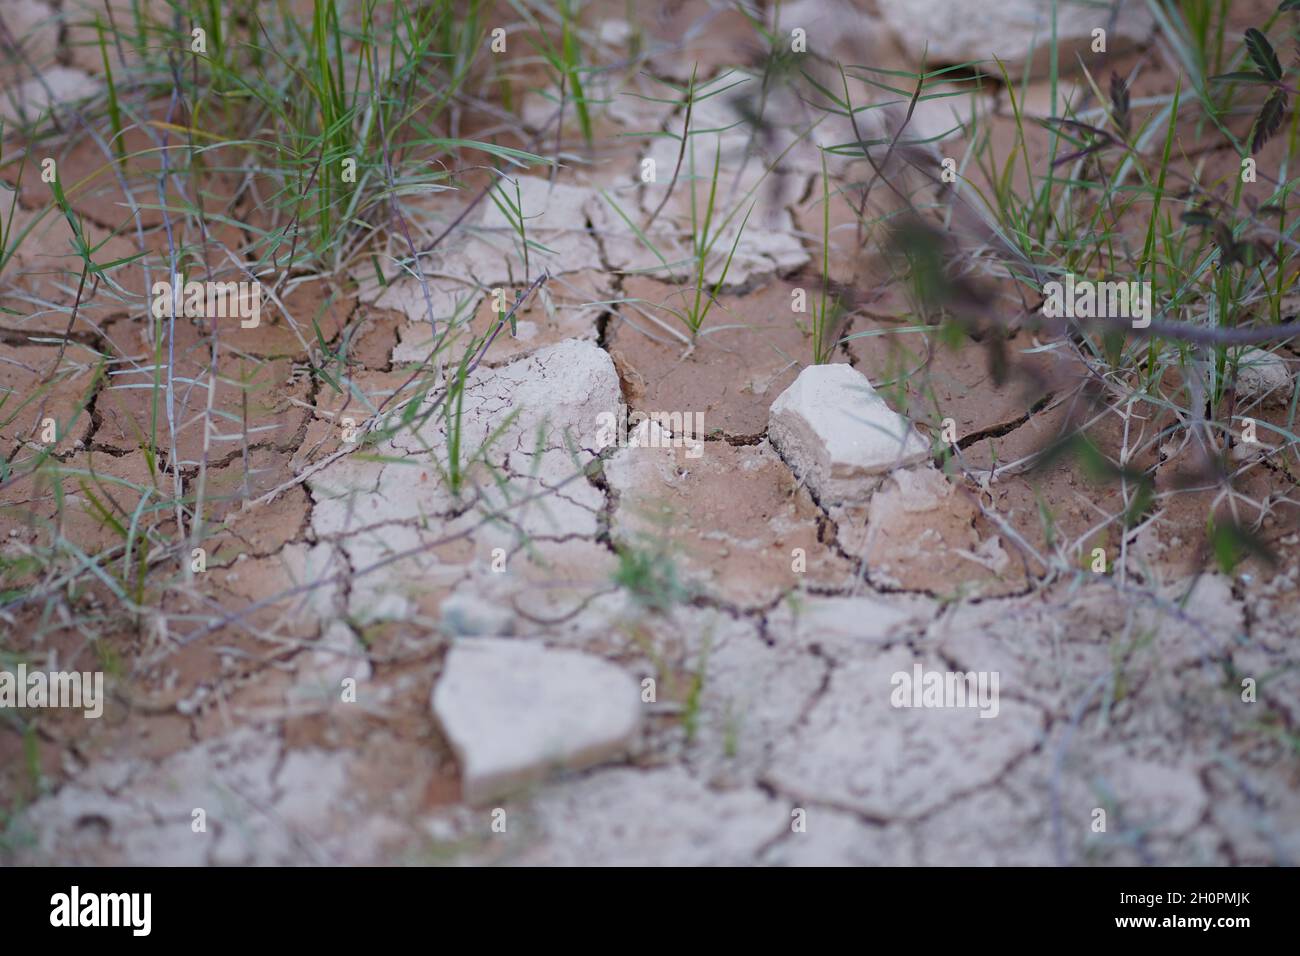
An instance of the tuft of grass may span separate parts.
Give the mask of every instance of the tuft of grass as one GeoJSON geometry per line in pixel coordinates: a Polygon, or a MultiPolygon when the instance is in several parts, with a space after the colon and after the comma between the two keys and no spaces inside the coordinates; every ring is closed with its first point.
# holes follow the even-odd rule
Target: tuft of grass
{"type": "MultiPolygon", "coordinates": [[[[1187,19],[1171,4],[1153,4],[1167,25],[1186,78],[1169,93],[1137,98],[1124,76],[1112,76],[1105,88],[1083,68],[1084,94],[1065,104],[1058,95],[1059,65],[1053,59],[1048,79],[1054,116],[1030,121],[1023,104],[1030,88],[997,63],[1008,102],[1010,144],[998,146],[990,128],[998,119],[974,115],[962,135],[967,151],[959,181],[942,199],[941,215],[985,249],[979,256],[933,226],[932,176],[927,174],[922,141],[908,140],[904,131],[849,147],[892,151],[921,189],[894,192],[906,221],[891,224],[901,274],[911,279],[913,313],[920,322],[981,340],[996,378],[1014,372],[1020,357],[1006,352],[1006,331],[1021,323],[1037,330],[1044,283],[1072,273],[1079,278],[1152,283],[1153,325],[1141,332],[1125,319],[1076,322],[1049,330],[1105,387],[1084,391],[1076,402],[1087,411],[1071,424],[1065,451],[1077,465],[1119,488],[1126,506],[1103,519],[1088,535],[1113,533],[1122,559],[1141,524],[1181,489],[1155,490],[1153,471],[1134,470],[1130,463],[1143,453],[1169,445],[1204,449],[1210,464],[1204,480],[1220,489],[1211,508],[1206,551],[1227,569],[1244,554],[1265,555],[1254,547],[1267,506],[1249,528],[1233,517],[1241,501],[1228,451],[1237,443],[1241,418],[1235,386],[1243,346],[1293,337],[1280,303],[1295,288],[1294,225],[1286,207],[1293,188],[1286,168],[1296,143],[1296,124],[1289,117],[1290,78],[1267,35],[1268,24],[1247,33],[1236,51],[1224,40],[1225,4],[1187,3],[1187,19]],[[1223,154],[1247,158],[1255,150],[1285,136],[1283,163],[1275,180],[1264,174],[1250,188],[1231,166],[1227,178],[1210,181],[1201,162],[1179,154],[1179,132],[1192,124],[1223,141],[1223,154]],[[1087,427],[1109,413],[1144,422],[1137,446],[1125,449],[1126,460],[1110,460],[1083,437],[1087,427]],[[1026,309],[1013,323],[997,317],[972,278],[1019,284],[1026,309]],[[1227,128],[1253,87],[1251,134],[1242,140],[1227,128]],[[1031,157],[1046,142],[1046,160],[1031,157]]],[[[1076,566],[1084,540],[1051,542],[1063,571],[1076,566]]],[[[937,74],[911,73],[912,90],[875,80],[916,103],[937,74]]],[[[849,119],[856,114],[846,95],[822,94],[849,119]]],[[[1062,450],[1053,446],[1032,457],[1047,461],[1062,450]]],[[[1292,449],[1291,421],[1278,431],[1292,449]]],[[[1026,462],[1007,462],[996,469],[1022,468],[1026,462]]]]}
{"type": "Polygon", "coordinates": [[[841,312],[838,301],[829,295],[830,269],[830,181],[823,147],[820,151],[822,187],[822,256],[821,271],[822,279],[819,299],[814,306],[811,325],[813,362],[817,364],[825,364],[830,362],[833,352],[839,343],[834,338],[841,312]]]}
{"type": "Polygon", "coordinates": [[[685,697],[682,721],[687,743],[693,743],[698,732],[707,673],[708,660],[710,649],[710,637],[706,635],[701,649],[697,666],[691,674],[685,697]]]}
{"type": "Polygon", "coordinates": [[[548,11],[552,20],[559,19],[561,32],[558,42],[553,42],[535,14],[531,14],[530,18],[535,28],[535,35],[528,39],[550,68],[559,93],[562,111],[567,103],[572,102],[582,136],[589,147],[593,144],[594,133],[589,104],[584,88],[583,76],[588,68],[583,65],[576,10],[573,0],[558,0],[557,9],[548,11]]]}
{"type": "Polygon", "coordinates": [[[612,576],[613,583],[629,592],[637,603],[648,610],[663,613],[675,606],[689,600],[692,592],[680,578],[673,552],[665,537],[657,536],[640,541],[621,544],[616,547],[618,562],[612,576]]]}
{"type": "MultiPolygon", "coordinates": [[[[459,134],[461,116],[480,107],[474,85],[483,72],[485,28],[479,0],[345,4],[313,0],[305,15],[252,0],[178,0],[161,18],[137,3],[126,18],[111,11],[85,18],[106,77],[103,93],[74,116],[44,116],[19,128],[0,128],[0,163],[19,191],[33,142],[58,144],[86,133],[104,156],[104,165],[79,183],[51,182],[49,206],[24,221],[15,202],[0,220],[0,275],[34,227],[59,216],[69,227],[74,303],[58,306],[70,332],[98,338],[102,330],[82,325],[79,306],[94,295],[120,304],[124,313],[150,312],[124,273],[128,266],[207,280],[257,279],[276,303],[307,276],[345,274],[361,261],[381,275],[387,262],[422,281],[427,253],[446,237],[425,235],[404,210],[410,198],[465,188],[464,171],[486,162],[519,167],[554,166],[553,160],[490,135],[476,140],[459,134]],[[124,223],[109,231],[87,224],[77,209],[82,190],[93,182],[137,185],[146,177],[155,194],[124,190],[124,223]],[[107,254],[111,242],[126,240],[145,249],[140,212],[161,216],[162,253],[107,254]],[[194,25],[206,30],[206,52],[189,52],[194,25]],[[402,236],[406,247],[394,256],[383,243],[391,231],[402,236]],[[13,140],[26,139],[30,147],[10,153],[13,140]]],[[[144,481],[126,481],[28,444],[0,462],[0,492],[27,481],[56,509],[54,520],[28,515],[27,524],[42,534],[38,543],[0,563],[0,608],[64,604],[86,581],[95,580],[137,624],[168,588],[187,585],[188,553],[226,530],[212,510],[253,494],[250,456],[264,446],[248,416],[258,401],[250,375],[225,371],[234,346],[206,328],[202,351],[182,357],[174,322],[150,318],[145,355],[67,363],[90,381],[74,409],[59,409],[60,435],[88,415],[101,388],[144,388],[148,396],[144,416],[127,424],[144,462],[144,481]],[[62,533],[70,495],[111,542],[100,553],[86,554],[62,533]],[[181,422],[182,394],[234,388],[239,392],[234,416],[208,402],[194,420],[181,422]],[[234,450],[227,467],[243,466],[243,478],[218,495],[207,482],[212,456],[234,450]],[[183,425],[205,434],[200,461],[179,462],[175,434],[183,425]],[[177,371],[181,358],[201,362],[194,378],[177,371]]],[[[322,311],[296,319],[283,316],[303,347],[303,371],[312,384],[363,404],[363,445],[419,428],[441,413],[453,448],[439,470],[459,494],[501,429],[476,448],[466,447],[462,419],[467,378],[514,309],[485,337],[466,337],[464,315],[446,317],[428,357],[391,399],[372,405],[348,366],[349,328],[335,342],[320,323],[322,311]]],[[[43,403],[67,374],[63,352],[89,348],[66,336],[52,374],[28,395],[0,395],[0,421],[43,403]]],[[[568,8],[570,72],[580,72],[576,9],[568,8]]],[[[519,220],[524,255],[531,247],[519,220]]],[[[260,364],[240,357],[236,368],[260,364]]]]}

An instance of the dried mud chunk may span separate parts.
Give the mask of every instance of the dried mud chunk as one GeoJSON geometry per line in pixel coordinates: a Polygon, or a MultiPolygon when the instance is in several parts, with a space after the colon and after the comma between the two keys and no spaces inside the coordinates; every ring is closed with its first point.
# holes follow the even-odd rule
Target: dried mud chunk
{"type": "Polygon", "coordinates": [[[1152,34],[1154,20],[1143,4],[1121,3],[1113,23],[1082,6],[1062,5],[1056,14],[1051,0],[967,0],[956,17],[952,5],[944,0],[876,0],[884,24],[894,32],[905,51],[915,59],[935,63],[961,63],[998,57],[1015,76],[1029,60],[1036,71],[1046,68],[1054,30],[1061,63],[1074,62],[1077,54],[1087,57],[1093,41],[1093,29],[1100,25],[1107,26],[1107,53],[1142,43],[1152,34]]]}
{"type": "MultiPolygon", "coordinates": [[[[289,359],[268,360],[238,354],[222,344],[215,376],[213,372],[211,339],[186,319],[175,319],[175,369],[172,379],[176,449],[181,466],[196,464],[206,454],[208,461],[220,461],[247,445],[283,446],[292,440],[309,413],[302,403],[308,393],[308,381],[294,373],[289,359]],[[211,415],[208,411],[209,390],[215,390],[211,415]],[[205,440],[205,424],[210,433],[205,440]]],[[[167,415],[167,376],[165,370],[155,370],[151,357],[156,353],[144,323],[129,319],[114,326],[114,332],[127,331],[134,361],[121,363],[115,374],[99,395],[97,406],[102,421],[95,441],[124,451],[146,444],[170,454],[171,433],[167,415]]],[[[160,358],[164,366],[169,352],[168,331],[171,323],[162,324],[160,358]]]]}
{"type": "Polygon", "coordinates": [[[644,412],[673,411],[703,413],[706,435],[720,431],[733,437],[751,437],[763,434],[772,402],[798,376],[799,362],[811,358],[811,339],[797,326],[791,307],[793,283],[775,281],[746,296],[720,296],[692,348],[680,313],[691,306],[692,290],[640,277],[625,279],[624,302],[608,330],[608,346],[617,359],[631,408],[644,412]]]}
{"type": "Polygon", "coordinates": [[[451,648],[431,697],[433,713],[457,754],[462,773],[462,789],[466,802],[481,803],[542,779],[555,768],[577,769],[604,762],[627,748],[639,725],[641,704],[638,684],[620,669],[594,656],[514,639],[480,637],[460,640],[451,648]]]}
{"type": "Polygon", "coordinates": [[[548,839],[527,851],[521,862],[530,865],[612,865],[721,866],[750,864],[760,849],[790,827],[789,807],[755,787],[725,791],[711,789],[680,766],[647,770],[615,767],[544,791],[534,805],[548,839]]]}
{"type": "MultiPolygon", "coordinates": [[[[854,331],[886,332],[850,340],[847,344],[856,364],[898,410],[927,425],[936,436],[943,430],[945,419],[951,418],[957,442],[966,442],[972,436],[1018,425],[1049,395],[1068,386],[1082,368],[1051,352],[1034,352],[1034,339],[1025,332],[1012,335],[999,345],[1008,364],[1006,381],[996,382],[991,367],[993,342],[965,341],[955,350],[922,333],[888,333],[890,326],[882,322],[859,322],[854,331]]],[[[986,334],[1001,335],[1000,329],[986,334]]]]}
{"type": "Polygon", "coordinates": [[[770,409],[768,432],[772,444],[825,506],[866,499],[881,474],[924,461],[929,457],[929,444],[913,429],[910,422],[890,408],[861,373],[847,365],[816,365],[805,368],[793,384],[781,393],[770,409]]]}
{"type": "MultiPolygon", "coordinates": [[[[902,648],[869,659],[844,663],[832,672],[828,690],[820,698],[797,733],[782,741],[775,749],[767,779],[785,795],[841,806],[882,820],[920,817],[957,797],[996,781],[1018,757],[1036,745],[1044,724],[1039,710],[1001,695],[996,701],[996,716],[983,717],[992,710],[975,707],[893,707],[896,673],[913,674],[916,661],[910,649],[902,648]]],[[[943,670],[928,662],[922,665],[925,671],[943,670]]]]}
{"type": "Polygon", "coordinates": [[[614,538],[627,548],[660,549],[672,560],[680,560],[689,578],[724,599],[747,605],[766,604],[798,585],[837,588],[852,581],[852,567],[819,538],[818,509],[766,442],[755,446],[735,446],[722,442],[706,442],[698,458],[681,448],[623,448],[606,466],[610,486],[619,496],[613,523],[614,538]]]}
{"type": "Polygon", "coordinates": [[[962,591],[984,594],[1006,593],[1025,587],[1025,567],[1017,554],[1008,551],[999,537],[980,520],[974,502],[932,467],[899,470],[872,496],[866,520],[865,542],[861,554],[871,579],[876,583],[940,594],[962,591]]]}

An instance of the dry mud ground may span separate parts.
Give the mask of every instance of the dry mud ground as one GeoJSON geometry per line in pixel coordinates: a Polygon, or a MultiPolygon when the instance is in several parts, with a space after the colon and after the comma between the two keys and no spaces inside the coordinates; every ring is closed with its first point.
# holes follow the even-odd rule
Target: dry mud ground
{"type": "MultiPolygon", "coordinates": [[[[1078,421],[1092,367],[1073,343],[1026,328],[1007,339],[1019,373],[999,384],[979,343],[951,348],[917,321],[842,207],[832,212],[828,272],[861,294],[840,330],[829,360],[867,376],[885,402],[862,416],[908,415],[923,451],[835,481],[815,479],[795,440],[777,440],[771,406],[812,362],[812,340],[790,305],[798,289],[815,298],[823,280],[821,145],[843,140],[828,128],[797,141],[770,176],[738,127],[739,101],[723,94],[696,105],[695,126],[717,128],[725,208],[756,202],[703,333],[693,343],[677,315],[694,292],[689,271],[656,262],[609,198],[640,224],[661,204],[684,112],[656,82],[745,65],[744,23],[735,12],[691,2],[645,18],[650,55],[638,71],[600,73],[593,145],[566,129],[560,168],[509,169],[531,240],[527,263],[508,216],[487,201],[465,210],[487,179],[471,170],[459,192],[404,196],[406,224],[423,248],[454,222],[455,234],[421,259],[422,280],[393,266],[406,241],[392,220],[333,273],[270,276],[259,327],[180,316],[166,333],[174,382],[174,438],[158,399],[144,268],[166,275],[168,242],[194,245],[217,274],[266,224],[255,184],[231,172],[167,186],[204,197],[209,232],[159,203],[157,159],[109,172],[100,145],[71,122],[29,148],[58,158],[73,207],[104,260],[146,254],[78,298],[79,261],[67,252],[67,224],[35,174],[0,198],[33,231],[0,278],[0,382],[12,396],[40,395],[4,423],[4,659],[107,673],[109,696],[100,720],[57,711],[8,713],[0,724],[0,860],[19,863],[246,864],[1275,864],[1300,859],[1295,448],[1241,461],[1232,494],[1178,480],[1184,462],[1148,406],[1088,405],[1083,426],[1102,454],[1153,474],[1160,496],[1145,521],[1125,529],[1126,487],[1092,480],[1069,458],[1031,469],[1031,457],[1078,421]],[[383,413],[431,401],[416,389],[435,317],[483,335],[497,320],[496,288],[529,296],[465,381],[459,440],[468,458],[458,493],[444,473],[454,429],[441,411],[386,433],[383,413]],[[997,674],[997,711],[892,706],[893,674],[926,671],[997,674]],[[1202,545],[1207,517],[1226,504],[1246,510],[1279,558],[1218,570],[1202,545]],[[640,447],[601,426],[619,408],[703,415],[698,446],[640,447]],[[122,525],[147,526],[138,555],[122,555],[122,525]],[[47,415],[61,422],[52,449],[33,438],[47,415]],[[956,422],[956,450],[938,440],[944,418],[956,422]],[[657,159],[658,183],[640,181],[645,157],[657,159]],[[345,442],[345,419],[375,437],[345,442]],[[190,546],[200,541],[207,567],[193,572],[190,546]],[[59,562],[36,563],[55,541],[64,542],[59,562]],[[111,574],[84,572],[103,553],[111,574]],[[123,614],[120,587],[140,585],[123,614]]],[[[76,104],[103,91],[100,50],[77,45],[71,1],[6,0],[0,13],[47,84],[7,66],[7,91],[76,104]]],[[[913,67],[915,40],[889,15],[892,2],[840,37],[883,66],[913,67]]],[[[1141,31],[1103,67],[1135,74],[1134,100],[1173,87],[1166,48],[1141,31]]],[[[652,231],[671,263],[689,254],[690,190],[671,194],[652,231]]],[[[955,114],[978,114],[995,140],[1014,128],[1004,89],[966,85],[955,114]]],[[[609,63],[620,59],[627,13],[616,4],[588,7],[584,20],[609,63]]],[[[1177,161],[1200,176],[1237,168],[1236,152],[1180,141],[1177,161]]],[[[538,94],[518,103],[523,125],[499,141],[535,149],[553,104],[538,94]]],[[[1006,279],[994,283],[997,308],[1012,313],[1024,298],[1006,279]]],[[[939,132],[955,125],[936,101],[916,120],[939,132]]],[[[1034,80],[1025,107],[1048,114],[1051,92],[1034,80]]],[[[1259,420],[1288,424],[1287,405],[1260,401],[1259,420]]],[[[832,160],[832,188],[864,173],[832,160]]],[[[852,413],[831,429],[868,428],[852,413]]]]}

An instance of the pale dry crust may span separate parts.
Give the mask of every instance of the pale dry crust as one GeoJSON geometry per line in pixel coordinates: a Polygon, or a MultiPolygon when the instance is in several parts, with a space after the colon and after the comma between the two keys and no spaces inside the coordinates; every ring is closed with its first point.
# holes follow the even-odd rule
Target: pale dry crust
{"type": "Polygon", "coordinates": [[[619,501],[611,531],[616,541],[631,546],[645,539],[666,538],[694,583],[726,601],[749,607],[768,605],[795,587],[842,588],[852,581],[852,565],[819,538],[819,510],[766,442],[751,446],[737,446],[724,442],[709,442],[699,459],[688,458],[689,449],[624,448],[607,465],[607,478],[619,501]]]}
{"type": "MultiPolygon", "coordinates": [[[[1176,587],[1158,608],[1116,598],[1113,583],[942,608],[922,595],[881,595],[853,580],[852,535],[879,531],[866,567],[890,570],[891,586],[939,593],[968,566],[993,574],[993,538],[950,483],[924,468],[895,474],[870,500],[876,520],[823,526],[820,510],[765,444],[736,447],[714,439],[699,463],[669,449],[625,448],[609,454],[603,481],[518,521],[539,540],[534,554],[508,529],[483,529],[461,544],[431,547],[424,504],[452,531],[464,526],[445,496],[417,490],[435,480],[344,458],[310,488],[235,519],[217,550],[208,598],[238,606],[411,547],[429,548],[395,572],[329,585],[250,614],[256,634],[224,632],[145,667],[127,688],[161,709],[131,711],[115,743],[84,763],[46,747],[43,771],[72,781],[28,809],[38,840],[23,859],[234,864],[370,862],[469,858],[514,862],[829,863],[1273,862],[1293,855],[1297,802],[1276,769],[1281,756],[1238,732],[1256,715],[1213,675],[1225,656],[1249,674],[1293,665],[1286,635],[1274,627],[1287,591],[1242,597],[1226,578],[1205,578],[1179,617],[1176,587]],[[485,816],[458,807],[461,781],[426,705],[441,668],[438,612],[446,597],[471,585],[548,640],[615,660],[631,676],[659,674],[662,693],[626,766],[590,771],[509,802],[511,837],[491,843],[485,816]],[[683,505],[689,516],[675,532],[704,555],[686,567],[711,596],[663,615],[648,614],[606,584],[615,559],[604,537],[638,529],[632,491],[683,505]],[[972,714],[884,709],[889,674],[914,662],[1003,673],[1003,713],[991,722],[972,714]],[[366,527],[328,505],[334,492],[383,488],[385,516],[366,527]],[[1095,682],[1114,669],[1118,653],[1126,691],[1088,701],[1095,682]],[[811,534],[809,574],[788,573],[787,546],[811,534]],[[1252,802],[1225,768],[1223,748],[1252,767],[1252,802]],[[696,729],[689,740],[682,723],[695,675],[704,678],[696,729]],[[935,758],[975,721],[996,727],[946,759],[935,758]],[[1086,835],[1094,806],[1111,808],[1114,837],[1086,835]],[[340,615],[388,607],[390,620],[356,627],[340,615]],[[212,823],[206,836],[189,828],[195,806],[207,806],[212,823]],[[492,572],[489,542],[509,552],[508,572],[492,572]],[[340,681],[358,680],[358,705],[339,702],[340,681]],[[836,750],[849,728],[868,749],[836,750]],[[1085,719],[1070,748],[1067,729],[1082,704],[1085,719]],[[806,811],[807,833],[791,832],[794,807],[806,811]],[[917,537],[938,528],[936,550],[916,547],[917,537]]],[[[630,268],[638,253],[589,192],[559,207],[584,223],[549,237],[597,258],[556,264],[561,277],[593,277],[573,302],[584,317],[574,326],[538,321],[540,339],[503,342],[484,365],[482,414],[499,413],[490,376],[539,375],[544,406],[556,386],[535,356],[567,337],[595,338],[585,293],[605,294],[604,269],[630,268]]],[[[383,370],[424,316],[423,292],[407,285],[359,356],[375,372],[360,385],[373,398],[401,383],[383,370]]],[[[332,418],[309,415],[310,446],[275,440],[257,451],[266,474],[281,475],[336,448],[332,418]]],[[[794,262],[742,244],[748,265],[728,278],[758,293],[736,297],[734,312],[790,289],[765,281],[794,262]]],[[[516,440],[504,462],[511,483],[528,490],[561,481],[568,466],[548,443],[537,479],[528,478],[538,450],[516,440]]],[[[1001,428],[1015,421],[967,363],[955,369],[965,394],[989,416],[961,428],[1001,428]]],[[[300,344],[286,319],[274,319],[239,349],[256,357],[291,357],[300,344]]],[[[749,403],[712,398],[731,438],[756,439],[743,417],[781,391],[760,388],[749,403]]],[[[454,282],[484,296],[485,279],[521,278],[469,255],[456,260],[454,282]]],[[[350,315],[315,301],[288,305],[300,327],[338,330],[350,315]]],[[[213,468],[213,490],[239,501],[246,472],[234,458],[213,468]]],[[[633,400],[638,373],[628,351],[612,357],[622,379],[601,401],[633,400]]],[[[726,59],[726,29],[687,35],[692,51],[726,59]]],[[[981,439],[984,450],[1018,444],[1043,421],[1036,414],[1007,434],[981,439]]],[[[143,483],[140,459],[125,444],[107,471],[143,483]]],[[[1275,681],[1263,705],[1295,716],[1295,686],[1275,681]]],[[[0,739],[5,767],[23,764],[9,734],[0,739]]],[[[93,529],[71,522],[68,533],[93,544],[93,529]]],[[[321,395],[318,407],[337,414],[347,406],[321,395]]],[[[500,242],[500,229],[480,228],[480,243],[500,242]]],[[[1024,494],[1005,513],[1022,516],[1031,502],[1024,494]]],[[[562,400],[560,420],[587,422],[562,400]]],[[[664,244],[682,241],[671,215],[664,244]]],[[[212,607],[201,600],[186,607],[201,619],[212,607]]],[[[67,288],[44,287],[66,309],[67,288]]],[[[53,308],[44,331],[63,331],[53,308]]],[[[113,217],[109,195],[94,214],[113,217]]],[[[110,744],[107,724],[91,737],[110,744]]]]}

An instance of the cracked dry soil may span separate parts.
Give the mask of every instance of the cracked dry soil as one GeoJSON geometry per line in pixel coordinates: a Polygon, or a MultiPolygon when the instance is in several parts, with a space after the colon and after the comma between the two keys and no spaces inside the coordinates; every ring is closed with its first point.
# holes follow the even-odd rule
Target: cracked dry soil
{"type": "MultiPolygon", "coordinates": [[[[43,712],[26,733],[0,723],[0,793],[17,809],[0,847],[5,862],[250,865],[416,863],[744,865],[1267,864],[1300,861],[1300,790],[1294,742],[1300,719],[1296,511],[1283,506],[1268,518],[1281,565],[1247,561],[1231,576],[1203,569],[1192,553],[1210,498],[1188,490],[1127,538],[1126,573],[1063,573],[1057,544],[1114,551],[1122,491],[1088,481],[1071,462],[1018,467],[1062,431],[1089,370],[1068,350],[1015,330],[1005,346],[1025,359],[1010,381],[995,381],[979,348],[951,349],[913,324],[901,295],[877,281],[845,322],[830,360],[858,370],[929,438],[952,416],[969,470],[944,472],[942,456],[858,479],[851,500],[824,501],[768,438],[769,409],[809,362],[811,338],[791,317],[792,292],[822,286],[820,161],[813,140],[795,144],[769,179],[739,129],[719,136],[727,189],[758,198],[750,225],[741,232],[704,336],[691,344],[679,319],[691,277],[654,260],[610,203],[651,214],[662,194],[635,177],[643,155],[670,169],[681,108],[645,99],[647,78],[607,75],[596,150],[554,173],[514,173],[532,242],[527,262],[501,210],[483,203],[457,224],[460,240],[424,256],[425,285],[407,273],[377,278],[368,256],[340,275],[289,277],[254,331],[179,318],[175,323],[176,442],[151,463],[141,449],[141,425],[159,411],[145,388],[154,371],[142,276],[84,298],[66,346],[59,344],[76,288],[54,217],[41,219],[0,288],[0,386],[21,395],[53,373],[54,389],[0,427],[6,452],[18,457],[48,410],[81,407],[51,451],[58,468],[4,483],[0,536],[10,558],[57,535],[91,556],[119,545],[93,489],[107,484],[122,514],[143,508],[139,488],[206,487],[206,571],[152,570],[155,602],[122,619],[102,581],[86,580],[57,604],[5,610],[6,647],[31,659],[111,672],[104,719],[43,712]],[[459,432],[410,381],[432,340],[428,312],[482,336],[494,323],[493,289],[511,301],[544,271],[549,277],[466,379],[459,432]],[[919,665],[927,671],[998,673],[998,714],[891,705],[891,677],[919,665]],[[621,404],[636,412],[703,412],[701,447],[656,447],[657,425],[619,445],[598,424],[621,404]],[[413,425],[368,444],[344,441],[340,425],[409,406],[413,425]],[[345,358],[346,388],[333,389],[309,371],[319,356],[323,344],[345,358]],[[454,493],[442,469],[454,440],[475,453],[454,493]],[[1258,703],[1241,703],[1241,678],[1266,676],[1258,703]]],[[[67,168],[95,178],[72,202],[112,257],[165,250],[156,199],[122,230],[128,206],[84,139],[58,145],[67,168]]],[[[682,63],[729,63],[738,26],[723,17],[651,60],[651,73],[682,80],[682,63]]],[[[674,263],[691,244],[688,189],[660,212],[653,233],[674,263]]],[[[405,197],[411,228],[429,240],[464,211],[438,194],[405,197]]],[[[876,275],[846,228],[831,231],[830,276],[841,284],[876,275]]],[[[1104,455],[1128,455],[1134,423],[1114,412],[1084,426],[1104,455]]],[[[1244,477],[1256,499],[1291,488],[1289,467],[1263,464],[1244,477]]],[[[73,95],[102,81],[102,66],[81,54],[61,57],[73,95]]],[[[34,221],[49,199],[30,178],[5,198],[21,221],[34,221]]],[[[255,215],[236,182],[206,182],[237,223],[255,215]]],[[[1003,135],[1009,122],[998,92],[966,93],[1003,135]]],[[[739,107],[720,95],[695,119],[728,130],[739,107]]],[[[148,511],[156,536],[177,538],[176,513],[148,511]]],[[[1146,448],[1160,483],[1177,466],[1146,448]]]]}

